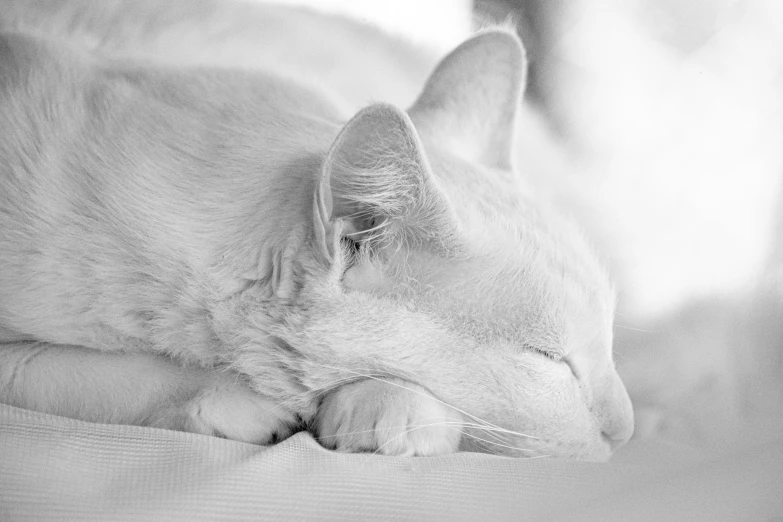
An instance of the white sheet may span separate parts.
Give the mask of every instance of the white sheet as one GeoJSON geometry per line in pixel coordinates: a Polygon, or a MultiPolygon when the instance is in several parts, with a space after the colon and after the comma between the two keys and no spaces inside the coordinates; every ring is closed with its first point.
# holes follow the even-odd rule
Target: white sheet
{"type": "Polygon", "coordinates": [[[769,520],[783,516],[783,438],[722,456],[708,456],[687,449],[648,442],[632,443],[607,465],[542,459],[519,460],[467,453],[435,458],[392,458],[369,455],[343,455],[322,449],[308,434],[297,435],[280,444],[267,448],[209,437],[149,428],[92,424],[0,405],[0,520],[243,520],[262,519],[365,520],[369,519],[520,520],[769,520]]]}

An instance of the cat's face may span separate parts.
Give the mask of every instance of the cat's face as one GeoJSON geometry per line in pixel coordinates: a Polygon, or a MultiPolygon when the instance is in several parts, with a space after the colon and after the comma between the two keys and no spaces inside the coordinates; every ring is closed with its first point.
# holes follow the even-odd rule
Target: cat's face
{"type": "Polygon", "coordinates": [[[519,456],[553,455],[603,460],[632,435],[632,407],[612,362],[613,291],[604,272],[580,234],[525,191],[524,180],[510,165],[516,111],[523,81],[523,53],[515,36],[489,31],[462,45],[438,67],[410,114],[380,104],[364,110],[346,125],[327,156],[314,204],[314,264],[305,270],[296,313],[290,315],[292,344],[308,352],[305,381],[314,389],[343,378],[392,375],[418,384],[463,414],[463,448],[519,456]]]}

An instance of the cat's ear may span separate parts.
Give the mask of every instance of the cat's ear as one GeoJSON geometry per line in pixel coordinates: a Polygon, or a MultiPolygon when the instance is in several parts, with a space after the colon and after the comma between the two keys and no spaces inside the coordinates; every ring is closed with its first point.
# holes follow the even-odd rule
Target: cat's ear
{"type": "Polygon", "coordinates": [[[417,235],[418,239],[449,238],[456,221],[448,202],[434,180],[418,134],[407,114],[393,105],[377,104],[361,110],[343,128],[332,145],[323,163],[314,198],[314,224],[316,239],[327,261],[333,259],[335,246],[342,236],[357,241],[385,234],[406,232],[417,235]]]}
{"type": "Polygon", "coordinates": [[[524,50],[518,36],[502,30],[491,30],[479,34],[463,43],[441,61],[428,80],[422,93],[409,112],[418,129],[435,141],[470,160],[487,166],[505,169],[510,169],[516,117],[519,111],[526,78],[527,63],[524,50]]]}

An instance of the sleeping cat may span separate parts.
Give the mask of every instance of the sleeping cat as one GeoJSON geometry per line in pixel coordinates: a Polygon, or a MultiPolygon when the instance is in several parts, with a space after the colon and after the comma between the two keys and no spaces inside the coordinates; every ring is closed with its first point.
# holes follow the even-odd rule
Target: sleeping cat
{"type": "Polygon", "coordinates": [[[483,31],[459,46],[436,66],[412,107],[406,111],[389,104],[370,104],[347,121],[325,92],[269,70],[176,65],[104,54],[69,42],[10,32],[0,37],[0,312],[0,402],[92,421],[156,426],[267,444],[307,426],[326,447],[391,455],[436,455],[463,449],[523,457],[547,455],[602,460],[631,436],[633,420],[630,402],[612,362],[613,289],[600,263],[575,226],[555,215],[528,186],[511,159],[525,71],[524,51],[514,33],[499,29],[483,31]]]}

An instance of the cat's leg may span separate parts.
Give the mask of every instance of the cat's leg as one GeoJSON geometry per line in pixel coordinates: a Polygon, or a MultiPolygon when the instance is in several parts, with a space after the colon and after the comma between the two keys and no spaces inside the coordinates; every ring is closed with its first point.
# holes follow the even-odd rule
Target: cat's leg
{"type": "Polygon", "coordinates": [[[462,417],[459,413],[435,398],[424,388],[400,379],[375,380],[367,379],[343,386],[326,396],[319,408],[316,420],[316,428],[319,440],[324,446],[347,452],[375,452],[386,455],[419,456],[445,454],[457,451],[460,442],[462,417]]]}
{"type": "Polygon", "coordinates": [[[0,401],[14,406],[93,422],[149,426],[219,436],[235,440],[264,444],[280,440],[290,435],[299,423],[297,416],[248,388],[234,372],[182,367],[166,357],[141,353],[109,353],[78,347],[35,342],[0,344],[0,401]]]}

